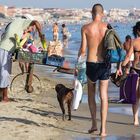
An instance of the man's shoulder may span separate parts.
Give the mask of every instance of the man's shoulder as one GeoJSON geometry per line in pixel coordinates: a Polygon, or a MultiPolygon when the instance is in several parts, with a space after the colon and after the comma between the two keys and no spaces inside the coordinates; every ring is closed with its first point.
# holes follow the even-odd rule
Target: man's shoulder
{"type": "Polygon", "coordinates": [[[109,24],[105,22],[101,22],[102,25],[107,27],[109,24]]]}
{"type": "Polygon", "coordinates": [[[103,29],[105,32],[108,28],[108,23],[104,22],[101,22],[99,27],[101,28],[99,29],[103,29]]]}
{"type": "Polygon", "coordinates": [[[82,27],[82,29],[83,29],[87,28],[90,24],[88,22],[86,25],[85,23],[82,27]]]}
{"type": "Polygon", "coordinates": [[[91,28],[92,27],[92,23],[86,23],[88,24],[84,24],[81,29],[83,30],[81,31],[85,31],[91,28]]]}

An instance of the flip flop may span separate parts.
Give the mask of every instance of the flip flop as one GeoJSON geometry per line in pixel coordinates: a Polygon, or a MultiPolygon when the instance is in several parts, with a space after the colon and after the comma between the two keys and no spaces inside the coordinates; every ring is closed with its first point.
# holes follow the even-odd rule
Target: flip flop
{"type": "Polygon", "coordinates": [[[92,132],[97,131],[97,128],[93,129],[89,129],[88,132],[89,133],[94,133],[92,132]]]}

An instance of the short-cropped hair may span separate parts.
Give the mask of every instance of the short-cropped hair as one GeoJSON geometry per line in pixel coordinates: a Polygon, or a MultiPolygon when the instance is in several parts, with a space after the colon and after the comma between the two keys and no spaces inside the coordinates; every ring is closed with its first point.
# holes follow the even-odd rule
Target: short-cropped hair
{"type": "Polygon", "coordinates": [[[92,13],[94,14],[103,13],[104,9],[102,5],[98,3],[96,4],[94,4],[92,8],[92,13]]]}

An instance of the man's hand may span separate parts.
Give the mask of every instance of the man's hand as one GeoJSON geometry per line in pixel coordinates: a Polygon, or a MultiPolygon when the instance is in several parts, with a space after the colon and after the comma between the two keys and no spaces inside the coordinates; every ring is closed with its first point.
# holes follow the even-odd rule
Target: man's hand
{"type": "Polygon", "coordinates": [[[118,69],[116,72],[116,78],[119,76],[123,75],[122,69],[118,69]]]}
{"type": "Polygon", "coordinates": [[[74,71],[74,76],[77,76],[78,74],[78,69],[76,67],[74,71]]]}

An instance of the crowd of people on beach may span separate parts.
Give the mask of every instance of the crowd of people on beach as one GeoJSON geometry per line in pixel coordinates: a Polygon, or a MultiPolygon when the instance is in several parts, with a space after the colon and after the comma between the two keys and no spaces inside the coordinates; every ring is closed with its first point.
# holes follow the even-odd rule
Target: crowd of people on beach
{"type": "MultiPolygon", "coordinates": [[[[104,58],[104,44],[103,39],[104,41],[105,34],[108,29],[108,24],[102,21],[104,14],[104,10],[102,4],[95,4],[92,8],[92,18],[93,20],[89,23],[82,26],[81,33],[81,45],[78,54],[78,58],[87,56],[86,65],[87,84],[88,90],[88,103],[92,122],[91,127],[88,131],[88,134],[98,130],[97,126],[96,113],[96,101],[95,97],[96,93],[96,84],[99,80],[99,88],[101,104],[100,111],[101,120],[100,135],[105,137],[107,134],[106,127],[108,107],[108,86],[111,69],[111,65],[107,67],[106,66],[104,58]]],[[[11,58],[16,49],[22,47],[26,49],[29,48],[33,52],[37,52],[34,41],[34,34],[37,33],[40,39],[41,45],[40,51],[47,49],[47,45],[45,40],[46,40],[42,30],[41,26],[38,21],[23,18],[12,21],[7,27],[4,34],[1,40],[0,45],[0,91],[3,96],[1,100],[5,102],[9,101],[8,96],[8,88],[10,84],[10,80],[11,66],[12,61],[11,58]]],[[[133,28],[134,40],[128,34],[125,41],[123,45],[126,52],[126,56],[124,61],[119,63],[116,71],[116,76],[121,76],[124,72],[128,74],[132,72],[132,71],[136,73],[140,76],[140,22],[137,22],[133,28]]],[[[136,89],[136,103],[132,105],[133,114],[134,120],[134,126],[139,126],[138,110],[139,106],[140,92],[140,84],[138,78],[136,89]]],[[[62,24],[62,38],[64,46],[68,46],[68,30],[65,24],[62,24]]],[[[57,23],[54,23],[53,28],[53,41],[59,41],[59,28],[57,23]]],[[[23,71],[24,63],[19,63],[21,70],[23,71]]],[[[26,63],[26,71],[28,71],[28,67],[26,63]]]]}

